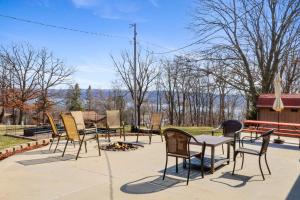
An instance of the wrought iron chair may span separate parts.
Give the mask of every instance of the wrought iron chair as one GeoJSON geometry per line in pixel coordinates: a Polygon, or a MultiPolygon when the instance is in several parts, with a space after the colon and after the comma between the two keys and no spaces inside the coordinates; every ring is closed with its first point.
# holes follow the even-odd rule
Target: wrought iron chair
{"type": "MultiPolygon", "coordinates": [[[[212,136],[218,130],[222,129],[223,133],[223,136],[227,137],[231,137],[234,138],[234,142],[231,143],[232,147],[233,145],[234,152],[236,148],[236,142],[238,141],[240,147],[240,134],[242,130],[244,127],[243,123],[237,120],[226,120],[220,124],[218,128],[212,130],[212,136]]],[[[224,148],[222,144],[222,151],[224,155],[224,148]]]]}
{"type": "Polygon", "coordinates": [[[161,130],[162,115],[162,113],[152,113],[150,121],[150,123],[146,129],[140,129],[137,134],[137,138],[136,142],[138,142],[138,140],[140,132],[143,132],[149,134],[149,144],[151,144],[152,138],[152,134],[157,134],[161,136],[162,143],[163,141],[163,136],[161,130]]]}
{"type": "Polygon", "coordinates": [[[83,142],[85,145],[85,151],[87,154],[87,150],[86,143],[87,141],[92,139],[96,139],[98,146],[99,156],[101,156],[100,145],[99,138],[98,134],[94,134],[93,137],[87,137],[85,132],[84,131],[83,135],[80,135],[78,130],[76,124],[75,120],[73,116],[68,114],[61,114],[61,116],[65,129],[67,135],[67,139],[66,143],[62,156],[63,157],[64,155],[69,141],[74,142],[79,142],[80,145],[76,158],[77,161],[83,142]]]}
{"type": "Polygon", "coordinates": [[[248,154],[252,155],[259,156],[259,165],[261,174],[263,178],[264,181],[265,179],[261,166],[261,157],[264,156],[265,158],[265,162],[269,173],[271,176],[271,172],[269,167],[268,164],[266,156],[268,147],[270,140],[271,134],[273,134],[274,130],[273,128],[272,130],[270,130],[260,136],[255,138],[255,139],[252,138],[247,136],[243,137],[242,142],[242,146],[245,138],[251,138],[247,141],[251,141],[252,142],[260,138],[262,138],[262,143],[260,151],[252,149],[242,147],[236,150],[235,149],[234,156],[234,165],[233,169],[232,174],[234,174],[236,163],[236,158],[239,153],[242,154],[242,162],[241,169],[243,169],[244,159],[244,154],[248,154]]]}
{"type": "Polygon", "coordinates": [[[118,110],[108,110],[106,111],[107,121],[106,127],[108,131],[107,133],[108,133],[109,142],[110,140],[110,136],[109,131],[112,130],[120,130],[120,139],[123,133],[123,138],[125,142],[125,126],[123,122],[121,124],[121,120],[120,111],[118,110]]]}
{"type": "Polygon", "coordinates": [[[47,117],[51,127],[52,133],[52,140],[50,145],[49,150],[50,151],[56,137],[57,139],[57,143],[54,150],[54,154],[56,152],[58,145],[60,141],[61,137],[65,137],[67,135],[63,134],[63,131],[59,130],[58,129],[54,121],[53,117],[50,113],[46,112],[45,114],[47,117]]]}
{"type": "Polygon", "coordinates": [[[167,128],[169,129],[164,130],[163,135],[164,133],[166,144],[166,162],[164,171],[163,180],[165,179],[166,169],[167,171],[168,158],[169,156],[177,158],[176,159],[176,173],[178,173],[178,158],[183,158],[185,164],[187,159],[189,163],[187,181],[187,186],[189,182],[189,181],[191,165],[190,160],[192,157],[196,157],[200,159],[201,161],[201,168],[202,178],[204,178],[204,157],[206,145],[205,142],[202,147],[202,152],[196,152],[190,151],[190,140],[193,139],[197,141],[193,136],[188,133],[181,130],[176,129],[172,128],[167,128]]]}

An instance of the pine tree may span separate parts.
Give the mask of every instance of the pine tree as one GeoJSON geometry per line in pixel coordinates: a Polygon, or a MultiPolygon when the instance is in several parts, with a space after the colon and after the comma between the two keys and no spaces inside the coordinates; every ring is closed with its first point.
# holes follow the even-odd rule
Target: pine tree
{"type": "Polygon", "coordinates": [[[86,108],[88,111],[92,110],[93,104],[94,103],[93,100],[93,92],[91,87],[89,84],[89,86],[86,93],[86,108]]]}
{"type": "Polygon", "coordinates": [[[69,111],[75,111],[82,110],[81,93],[79,86],[78,82],[77,84],[76,82],[75,86],[70,88],[69,91],[68,95],[67,96],[67,106],[69,111]]]}

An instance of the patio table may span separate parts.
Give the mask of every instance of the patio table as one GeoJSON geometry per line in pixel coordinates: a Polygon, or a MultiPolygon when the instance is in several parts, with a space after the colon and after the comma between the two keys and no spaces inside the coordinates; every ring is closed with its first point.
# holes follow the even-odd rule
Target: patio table
{"type": "Polygon", "coordinates": [[[198,141],[191,140],[190,144],[195,145],[202,145],[204,141],[206,144],[206,146],[211,148],[211,153],[210,162],[205,162],[206,167],[209,167],[212,174],[214,173],[215,169],[224,163],[227,162],[228,165],[230,161],[230,142],[231,144],[234,140],[234,139],[230,137],[218,136],[202,135],[198,135],[200,136],[195,136],[195,139],[198,141]],[[215,149],[218,145],[219,146],[223,144],[227,144],[227,158],[219,159],[216,162],[215,157],[215,149]]]}

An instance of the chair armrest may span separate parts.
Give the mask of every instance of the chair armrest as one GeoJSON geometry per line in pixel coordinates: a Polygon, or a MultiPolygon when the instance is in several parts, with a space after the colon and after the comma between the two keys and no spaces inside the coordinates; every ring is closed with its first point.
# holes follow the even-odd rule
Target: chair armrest
{"type": "Polygon", "coordinates": [[[221,129],[221,125],[218,126],[218,127],[211,130],[212,136],[214,136],[214,134],[216,131],[221,129]]]}

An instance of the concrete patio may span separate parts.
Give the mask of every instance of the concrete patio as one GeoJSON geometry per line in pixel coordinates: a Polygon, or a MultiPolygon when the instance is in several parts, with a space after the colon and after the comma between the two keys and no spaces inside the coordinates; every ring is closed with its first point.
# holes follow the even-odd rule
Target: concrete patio
{"type": "MultiPolygon", "coordinates": [[[[175,174],[175,159],[170,159],[166,181],[161,180],[165,162],[165,143],[160,142],[160,137],[153,137],[153,143],[148,145],[148,137],[141,137],[140,141],[145,143],[143,148],[127,152],[113,152],[103,151],[100,158],[97,153],[96,142],[92,141],[87,145],[88,153],[81,152],[80,157],[76,162],[75,157],[78,145],[74,148],[70,143],[64,158],[61,158],[64,143],[58,146],[60,151],[54,154],[48,151],[49,146],[10,157],[0,162],[0,199],[4,200],[67,199],[73,200],[78,199],[99,199],[103,200],[136,199],[260,199],[266,200],[289,199],[300,199],[300,152],[297,139],[286,139],[290,144],[279,145],[271,143],[268,152],[268,159],[272,175],[266,175],[266,180],[262,181],[259,169],[257,157],[248,155],[245,156],[244,170],[239,170],[242,157],[238,157],[236,176],[231,175],[233,162],[219,169],[213,174],[206,173],[203,180],[198,170],[192,170],[190,182],[186,187],[186,171],[180,166],[179,174],[175,174]]],[[[259,143],[245,145],[252,148],[259,148],[259,143]]],[[[135,137],[127,137],[127,141],[135,141],[135,137]]],[[[217,148],[217,153],[221,154],[223,148],[217,148]]],[[[267,169],[263,162],[263,171],[267,174],[267,169]]],[[[208,147],[206,155],[211,151],[208,147]]],[[[120,138],[113,138],[114,142],[120,138]]]]}

